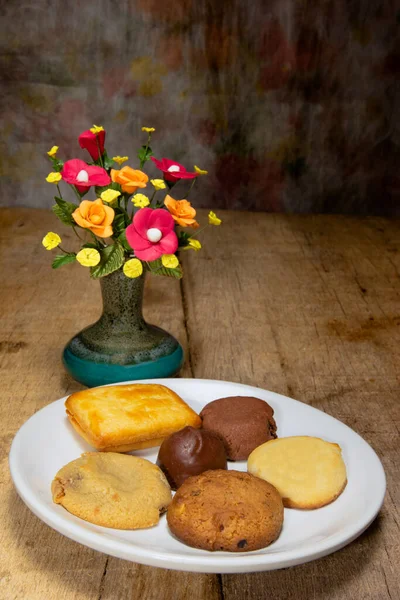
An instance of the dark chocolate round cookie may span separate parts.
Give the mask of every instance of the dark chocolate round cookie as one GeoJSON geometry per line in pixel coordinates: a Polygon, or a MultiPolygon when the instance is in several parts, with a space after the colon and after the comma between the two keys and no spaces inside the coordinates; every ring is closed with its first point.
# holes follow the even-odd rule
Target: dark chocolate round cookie
{"type": "Polygon", "coordinates": [[[215,469],[227,469],[227,458],[225,448],[221,439],[214,433],[210,431],[202,429],[196,429],[190,426],[188,426],[172,434],[162,442],[158,455],[157,464],[162,470],[166,476],[171,488],[175,490],[179,488],[188,477],[200,474],[205,471],[215,469]]]}
{"type": "Polygon", "coordinates": [[[268,441],[277,437],[276,432],[277,428],[273,415],[274,411],[268,403],[258,398],[234,396],[215,400],[207,404],[200,413],[203,423],[203,428],[218,434],[224,443],[229,460],[245,460],[256,447],[268,441]]]}

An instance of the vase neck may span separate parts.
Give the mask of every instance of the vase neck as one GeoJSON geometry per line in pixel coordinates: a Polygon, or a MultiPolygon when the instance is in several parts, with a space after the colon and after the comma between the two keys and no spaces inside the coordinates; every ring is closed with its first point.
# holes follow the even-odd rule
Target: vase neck
{"type": "Polygon", "coordinates": [[[132,326],[134,327],[143,323],[142,307],[144,287],[144,274],[137,278],[129,278],[121,271],[117,271],[104,277],[100,280],[103,303],[103,313],[101,319],[111,321],[117,321],[122,325],[126,327],[132,326]]]}

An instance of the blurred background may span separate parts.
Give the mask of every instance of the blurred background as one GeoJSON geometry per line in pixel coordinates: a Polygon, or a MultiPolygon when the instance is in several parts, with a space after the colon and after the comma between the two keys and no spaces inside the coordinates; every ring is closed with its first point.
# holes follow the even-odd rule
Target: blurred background
{"type": "MultiPolygon", "coordinates": [[[[129,155],[128,165],[138,168],[137,149],[146,139],[140,126],[156,127],[152,145],[156,158],[166,157],[179,161],[190,171],[195,164],[209,172],[190,198],[196,206],[280,212],[400,215],[400,0],[93,0],[35,0],[31,3],[1,0],[1,95],[0,204],[50,208],[54,190],[44,179],[52,168],[45,155],[52,145],[59,145],[59,158],[89,158],[76,142],[79,134],[96,123],[107,130],[106,146],[109,155],[129,155]]],[[[145,170],[153,176],[160,174],[152,164],[145,170]]],[[[174,198],[183,198],[177,187],[174,198]]]]}

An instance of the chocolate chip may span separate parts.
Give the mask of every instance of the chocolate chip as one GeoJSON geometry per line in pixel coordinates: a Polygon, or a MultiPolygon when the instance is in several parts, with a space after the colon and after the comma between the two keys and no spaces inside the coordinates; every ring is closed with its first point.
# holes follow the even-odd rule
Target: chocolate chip
{"type": "Polygon", "coordinates": [[[237,544],[238,549],[239,548],[244,548],[247,544],[247,540],[245,539],[240,540],[237,544]]]}

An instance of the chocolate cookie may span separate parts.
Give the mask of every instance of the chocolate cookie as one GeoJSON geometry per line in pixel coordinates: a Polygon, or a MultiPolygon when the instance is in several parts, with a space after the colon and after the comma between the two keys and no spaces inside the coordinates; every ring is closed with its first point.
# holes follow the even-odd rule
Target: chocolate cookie
{"type": "Polygon", "coordinates": [[[213,470],[187,479],[176,493],[167,511],[167,521],[171,531],[179,540],[190,546],[212,551],[246,552],[266,547],[278,537],[283,523],[283,505],[280,495],[272,485],[247,473],[237,471],[213,470]]]}
{"type": "Polygon", "coordinates": [[[273,415],[274,411],[268,403],[255,397],[242,397],[238,396],[218,399],[211,402],[204,407],[200,414],[203,421],[203,428],[217,433],[224,443],[229,460],[245,460],[256,447],[268,441],[277,437],[276,431],[277,427],[273,415]]]}
{"type": "Polygon", "coordinates": [[[166,438],[161,445],[158,455],[157,464],[162,470],[166,476],[171,488],[175,490],[179,488],[188,477],[200,474],[205,471],[215,469],[227,469],[227,458],[223,442],[217,435],[210,431],[202,429],[196,429],[190,426],[188,426],[166,438]]]}

